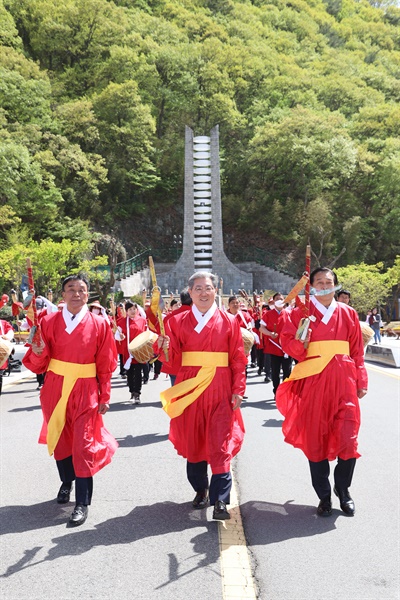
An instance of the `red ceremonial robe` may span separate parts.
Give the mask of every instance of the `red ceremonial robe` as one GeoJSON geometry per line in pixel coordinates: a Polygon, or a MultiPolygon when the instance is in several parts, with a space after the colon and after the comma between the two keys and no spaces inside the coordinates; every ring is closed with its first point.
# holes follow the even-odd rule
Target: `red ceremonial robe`
{"type": "MultiPolygon", "coordinates": [[[[7,340],[11,342],[11,341],[14,337],[14,331],[12,327],[7,321],[3,320],[0,319],[0,335],[4,335],[7,339],[7,340]]],[[[8,366],[8,359],[1,365],[0,366],[0,370],[6,370],[8,366]]]]}
{"type": "Polygon", "coordinates": [[[124,365],[131,356],[131,362],[138,365],[138,361],[130,355],[128,347],[128,335],[127,328],[129,325],[129,344],[133,341],[135,337],[147,330],[147,323],[146,319],[142,317],[138,312],[135,317],[136,318],[124,317],[118,319],[117,324],[120,328],[125,337],[120,343],[120,346],[123,356],[124,365]]]}
{"type": "MultiPolygon", "coordinates": [[[[45,345],[43,353],[39,357],[29,348],[23,360],[24,365],[33,372],[38,374],[47,371],[44,384],[41,390],[40,398],[45,424],[47,424],[57,403],[61,397],[62,387],[64,377],[47,370],[51,358],[71,363],[96,364],[96,377],[77,379],[68,400],[65,425],[54,452],[55,460],[61,460],[72,455],[75,473],[79,477],[90,477],[109,463],[118,445],[115,439],[104,426],[102,416],[98,412],[99,403],[109,403],[111,387],[111,376],[117,365],[117,358],[115,344],[109,324],[104,318],[92,314],[88,311],[70,335],[65,331],[66,327],[62,312],[52,313],[41,320],[41,332],[45,345]]],[[[39,443],[46,443],[45,435],[41,435],[39,443]]]]}
{"type": "MultiPolygon", "coordinates": [[[[276,396],[276,405],[285,418],[282,429],[286,442],[302,450],[309,460],[316,462],[327,459],[331,461],[339,457],[344,460],[359,457],[357,439],[360,423],[360,411],[357,390],[367,388],[367,374],[364,365],[364,349],[358,315],[354,309],[339,302],[327,324],[321,322],[323,316],[311,301],[309,314],[315,316],[316,321],[311,323],[311,341],[336,340],[349,341],[350,355],[335,355],[321,373],[296,380],[286,380],[279,386],[276,396]]],[[[300,362],[306,360],[306,351],[302,343],[294,338],[296,331],[303,314],[299,308],[289,312],[285,311],[282,315],[284,322],[280,337],[281,344],[285,352],[300,362]]]]}
{"type": "MultiPolygon", "coordinates": [[[[247,363],[238,321],[230,314],[217,310],[199,334],[194,329],[198,323],[191,309],[174,317],[170,333],[170,353],[173,363],[181,365],[182,352],[224,352],[229,354],[229,367],[217,367],[213,380],[200,396],[177,417],[171,419],[169,437],[179,455],[194,463],[204,461],[209,462],[213,474],[229,473],[231,459],[239,452],[244,438],[244,426],[240,409],[233,411],[231,404],[232,394],[244,395],[245,387],[245,367],[247,363]]],[[[180,366],[177,375],[176,383],[195,377],[201,367],[196,366],[180,366]]]]}

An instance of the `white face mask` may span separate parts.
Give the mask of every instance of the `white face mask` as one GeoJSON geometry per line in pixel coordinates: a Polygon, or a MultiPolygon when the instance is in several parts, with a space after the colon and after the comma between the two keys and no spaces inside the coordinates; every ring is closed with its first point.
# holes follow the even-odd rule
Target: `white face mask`
{"type": "Polygon", "coordinates": [[[93,315],[94,314],[100,315],[101,314],[101,310],[98,308],[93,308],[92,311],[93,315]]]}

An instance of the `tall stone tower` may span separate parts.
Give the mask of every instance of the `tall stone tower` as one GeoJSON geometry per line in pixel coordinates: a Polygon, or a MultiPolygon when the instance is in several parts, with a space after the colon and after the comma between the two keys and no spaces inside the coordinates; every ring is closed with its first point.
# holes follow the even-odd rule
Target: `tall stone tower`
{"type": "Polygon", "coordinates": [[[192,128],[186,127],[185,131],[185,175],[184,198],[184,225],[182,247],[182,254],[173,269],[157,277],[159,285],[170,290],[182,290],[187,284],[188,279],[195,271],[211,271],[223,279],[223,288],[226,293],[232,290],[236,293],[239,288],[253,290],[253,274],[240,270],[228,260],[223,249],[219,148],[219,128],[217,124],[211,131],[209,136],[202,136],[194,137],[192,128]]]}

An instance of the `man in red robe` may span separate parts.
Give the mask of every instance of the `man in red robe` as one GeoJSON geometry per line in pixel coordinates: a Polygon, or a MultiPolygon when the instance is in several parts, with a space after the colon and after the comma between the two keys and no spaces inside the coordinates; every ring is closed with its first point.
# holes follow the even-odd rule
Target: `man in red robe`
{"type": "Polygon", "coordinates": [[[364,365],[364,349],[358,315],[354,309],[334,299],[336,276],[329,268],[318,268],[311,273],[310,282],[316,294],[311,297],[310,307],[311,331],[304,343],[295,337],[303,315],[302,308],[297,308],[283,315],[284,323],[280,337],[282,349],[300,362],[294,368],[289,378],[278,387],[276,399],[277,407],[284,416],[283,430],[285,441],[302,450],[309,461],[312,484],[320,500],[317,512],[320,516],[330,516],[332,511],[329,461],[338,459],[334,472],[334,492],[339,498],[341,508],[346,515],[354,516],[355,506],[349,492],[356,460],[359,456],[357,439],[360,423],[359,399],[367,393],[367,374],[364,365]]]}
{"type": "Polygon", "coordinates": [[[171,361],[179,366],[175,385],[161,394],[163,408],[171,418],[169,438],[180,455],[187,459],[187,478],[197,494],[192,503],[194,508],[202,508],[207,505],[209,496],[211,504],[214,505],[213,518],[221,520],[231,518],[226,506],[230,501],[230,492],[232,484],[230,469],[231,460],[240,450],[244,435],[244,428],[240,408],[245,388],[245,367],[247,363],[239,323],[235,317],[218,309],[215,300],[217,292],[218,278],[211,273],[197,272],[189,280],[189,293],[193,302],[191,309],[173,317],[173,325],[170,329],[169,353],[171,361]],[[206,470],[209,463],[212,473],[210,487],[206,470]]]}
{"type": "Polygon", "coordinates": [[[280,318],[281,313],[283,309],[283,304],[284,296],[278,292],[273,295],[274,306],[269,311],[265,312],[260,323],[260,328],[261,332],[265,338],[265,352],[270,355],[271,373],[274,397],[280,383],[280,372],[282,368],[283,380],[290,376],[292,360],[293,359],[284,352],[281,346],[279,337],[283,322],[280,318]]]}
{"type": "Polygon", "coordinates": [[[124,368],[127,375],[127,382],[131,395],[130,399],[136,404],[140,404],[140,399],[142,384],[142,372],[143,364],[138,362],[129,352],[129,344],[141,333],[147,330],[147,323],[145,318],[141,316],[137,304],[128,300],[125,304],[126,317],[122,317],[117,320],[117,330],[115,336],[116,340],[121,342],[121,346],[123,357],[124,368]]]}
{"type": "Polygon", "coordinates": [[[109,323],[101,317],[90,313],[87,306],[89,284],[83,276],[76,275],[65,278],[62,287],[65,304],[62,310],[45,316],[40,323],[42,341],[40,345],[34,344],[29,348],[23,360],[26,367],[34,373],[48,372],[39,397],[45,422],[39,442],[47,443],[49,454],[54,454],[62,483],[57,498],[58,503],[68,503],[73,480],[75,479],[76,505],[69,521],[72,526],[80,525],[86,521],[93,490],[93,475],[110,462],[118,444],[104,426],[102,416],[109,408],[112,374],[116,367],[116,349],[109,323]]]}
{"type": "MultiPolygon", "coordinates": [[[[191,309],[192,300],[187,289],[184,289],[180,294],[181,305],[177,309],[170,312],[166,315],[163,322],[164,324],[166,334],[170,336],[171,328],[173,331],[175,318],[178,315],[191,309]]],[[[178,353],[175,357],[175,364],[170,360],[165,363],[162,363],[162,372],[168,374],[172,385],[174,385],[176,380],[176,375],[180,367],[180,356],[178,353]]]]}

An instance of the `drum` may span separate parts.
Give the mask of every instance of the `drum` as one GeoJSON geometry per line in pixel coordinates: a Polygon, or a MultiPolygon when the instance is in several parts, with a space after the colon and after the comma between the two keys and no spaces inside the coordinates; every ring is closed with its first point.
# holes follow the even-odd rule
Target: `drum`
{"type": "Polygon", "coordinates": [[[133,339],[130,343],[128,348],[129,352],[138,363],[146,363],[151,360],[154,356],[153,344],[157,341],[158,337],[156,333],[149,330],[146,330],[133,339]]]}
{"type": "Polygon", "coordinates": [[[12,349],[12,344],[8,341],[4,339],[0,338],[0,368],[6,362],[11,353],[12,349]]]}
{"type": "Polygon", "coordinates": [[[374,331],[373,330],[368,324],[364,322],[360,322],[361,331],[362,333],[364,349],[366,347],[374,335],[374,331]]]}
{"type": "Polygon", "coordinates": [[[241,332],[244,345],[245,355],[247,356],[250,352],[254,343],[254,337],[253,333],[249,330],[245,329],[241,327],[241,332]]]}

